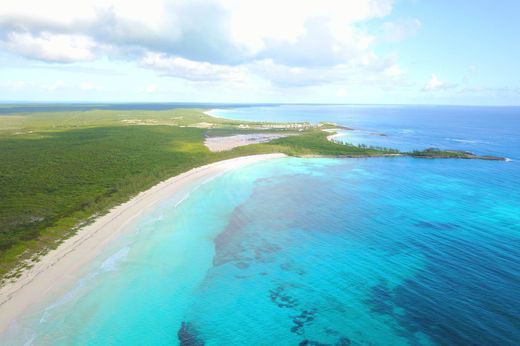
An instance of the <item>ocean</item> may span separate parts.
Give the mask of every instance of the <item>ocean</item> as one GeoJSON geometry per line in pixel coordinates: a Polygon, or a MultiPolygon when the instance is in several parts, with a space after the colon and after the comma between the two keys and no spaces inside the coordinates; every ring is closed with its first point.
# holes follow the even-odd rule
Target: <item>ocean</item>
{"type": "Polygon", "coordinates": [[[215,115],[246,120],[332,122],[357,129],[343,132],[342,141],[411,150],[436,147],[509,157],[507,162],[475,160],[392,158],[336,159],[282,158],[261,162],[232,171],[199,186],[179,205],[171,198],[140,219],[135,228],[118,238],[83,271],[74,285],[24,315],[5,337],[3,344],[68,345],[72,344],[185,345],[520,345],[520,108],[494,107],[370,106],[284,105],[244,107],[214,110],[215,115]]]}
{"type": "Polygon", "coordinates": [[[479,107],[457,106],[408,106],[388,105],[384,106],[370,105],[280,105],[278,106],[262,106],[230,108],[216,108],[211,111],[212,115],[243,120],[266,121],[310,122],[315,124],[321,122],[331,122],[351,128],[355,131],[338,131],[345,136],[339,139],[349,143],[389,147],[406,151],[434,147],[449,149],[466,150],[481,154],[513,156],[520,160],[520,107],[479,107]]]}

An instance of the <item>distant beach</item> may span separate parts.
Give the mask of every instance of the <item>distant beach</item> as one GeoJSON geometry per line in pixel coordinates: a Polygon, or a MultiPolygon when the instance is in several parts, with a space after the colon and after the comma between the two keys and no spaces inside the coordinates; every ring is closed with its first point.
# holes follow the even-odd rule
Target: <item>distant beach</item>
{"type": "Polygon", "coordinates": [[[56,249],[46,255],[30,269],[24,271],[20,277],[0,288],[0,332],[5,330],[16,318],[49,295],[58,292],[75,280],[77,271],[91,260],[118,235],[130,229],[131,225],[142,215],[151,210],[160,202],[173,196],[179,199],[180,204],[193,188],[224,173],[259,161],[283,157],[283,154],[267,154],[242,157],[218,162],[196,168],[171,178],[156,185],[150,189],[139,194],[127,202],[113,209],[107,214],[98,218],[92,223],[79,230],[76,235],[66,240],[56,249]]]}
{"type": "Polygon", "coordinates": [[[203,111],[203,113],[209,116],[216,118],[224,118],[219,116],[215,114],[214,113],[215,109],[211,109],[203,111]]]}

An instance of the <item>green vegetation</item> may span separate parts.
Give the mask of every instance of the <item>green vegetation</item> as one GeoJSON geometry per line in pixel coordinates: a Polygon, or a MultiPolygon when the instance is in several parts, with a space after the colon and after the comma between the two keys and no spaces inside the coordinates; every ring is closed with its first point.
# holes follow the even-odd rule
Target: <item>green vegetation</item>
{"type": "Polygon", "coordinates": [[[427,149],[420,151],[416,150],[411,152],[410,156],[421,158],[419,157],[430,158],[438,158],[442,157],[447,158],[463,158],[468,155],[472,155],[473,154],[467,152],[457,151],[441,150],[437,148],[427,148],[427,149]]]}
{"type": "Polygon", "coordinates": [[[81,225],[161,181],[195,167],[216,161],[245,155],[280,152],[292,155],[368,156],[386,154],[384,150],[331,143],[326,139],[327,133],[315,128],[305,127],[297,131],[293,128],[270,128],[264,123],[248,123],[210,117],[199,110],[178,109],[166,111],[83,111],[43,112],[0,116],[0,276],[17,275],[12,270],[19,264],[38,257],[74,233],[81,225]],[[212,153],[202,144],[206,135],[217,136],[265,131],[299,134],[267,143],[244,146],[226,152],[212,153]]]}
{"type": "MultiPolygon", "coordinates": [[[[400,155],[397,151],[385,148],[347,145],[328,141],[323,128],[334,128],[335,124],[325,124],[315,127],[305,123],[295,124],[270,124],[258,122],[244,122],[210,117],[195,109],[175,109],[164,111],[108,110],[19,113],[0,116],[0,278],[6,278],[18,275],[20,270],[73,234],[81,226],[142,191],[170,177],[207,163],[245,155],[273,153],[301,156],[364,157],[371,156],[400,155]],[[203,143],[205,136],[223,136],[253,132],[289,133],[293,135],[265,143],[249,145],[218,153],[211,153],[203,143]]],[[[425,151],[405,154],[416,157],[464,157],[465,153],[429,149],[425,151]]]]}
{"type": "Polygon", "coordinates": [[[317,129],[311,129],[297,136],[291,136],[278,139],[272,141],[265,145],[282,145],[281,152],[295,156],[323,156],[354,157],[379,156],[398,153],[398,151],[385,148],[379,148],[362,145],[358,146],[342,144],[328,141],[326,137],[331,134],[317,129]]]}
{"type": "Polygon", "coordinates": [[[465,151],[451,150],[441,150],[437,148],[428,148],[421,151],[416,150],[409,153],[404,153],[402,154],[417,158],[444,158],[467,159],[491,160],[502,161],[506,159],[502,157],[492,156],[487,155],[483,156],[477,155],[473,153],[465,151]]]}

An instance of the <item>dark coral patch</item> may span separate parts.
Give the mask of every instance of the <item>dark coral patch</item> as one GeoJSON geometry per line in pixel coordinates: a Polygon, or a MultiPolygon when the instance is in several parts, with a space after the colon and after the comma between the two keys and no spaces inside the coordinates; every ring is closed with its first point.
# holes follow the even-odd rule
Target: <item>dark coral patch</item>
{"type": "Polygon", "coordinates": [[[285,262],[280,265],[280,267],[283,271],[292,272],[293,272],[301,276],[305,274],[305,272],[303,269],[299,268],[292,262],[285,262]]]}
{"type": "Polygon", "coordinates": [[[351,345],[351,340],[349,338],[345,337],[341,337],[339,341],[336,344],[336,346],[347,346],[351,345]]]}
{"type": "Polygon", "coordinates": [[[297,306],[298,305],[298,301],[294,298],[291,297],[286,294],[284,288],[282,287],[277,287],[277,288],[269,291],[269,294],[271,301],[281,308],[293,308],[297,306]]]}
{"type": "Polygon", "coordinates": [[[193,326],[190,322],[182,322],[181,326],[177,334],[180,346],[204,346],[205,342],[201,340],[193,326]]]}
{"type": "Polygon", "coordinates": [[[393,314],[393,300],[392,293],[388,286],[386,281],[381,280],[378,285],[374,286],[371,290],[371,298],[364,301],[371,306],[371,310],[377,313],[391,315],[393,314]]]}
{"type": "Polygon", "coordinates": [[[299,343],[299,346],[332,346],[329,344],[321,343],[317,341],[305,340],[299,343]]]}
{"type": "Polygon", "coordinates": [[[295,325],[291,328],[291,332],[300,335],[302,335],[304,331],[304,327],[315,319],[316,311],[314,310],[304,310],[299,314],[301,315],[294,316],[292,317],[292,321],[295,325]]]}
{"type": "Polygon", "coordinates": [[[235,266],[240,269],[245,269],[249,268],[250,265],[247,262],[241,261],[237,262],[235,262],[235,266]]]}
{"type": "Polygon", "coordinates": [[[341,337],[336,343],[332,344],[322,343],[317,341],[307,340],[307,339],[300,342],[298,346],[347,346],[351,345],[351,341],[349,338],[345,337],[341,337]]]}
{"type": "Polygon", "coordinates": [[[255,260],[260,263],[271,263],[275,260],[274,259],[273,253],[274,254],[282,249],[278,246],[279,245],[267,243],[263,245],[254,249],[255,255],[255,260]]]}

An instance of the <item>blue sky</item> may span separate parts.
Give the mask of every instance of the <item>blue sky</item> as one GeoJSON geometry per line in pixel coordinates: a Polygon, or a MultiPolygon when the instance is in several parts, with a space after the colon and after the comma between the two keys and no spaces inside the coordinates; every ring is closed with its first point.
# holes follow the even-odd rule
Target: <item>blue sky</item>
{"type": "Polygon", "coordinates": [[[330,0],[312,1],[184,0],[180,1],[148,0],[145,7],[121,0],[99,1],[3,1],[0,10],[0,101],[229,102],[398,103],[501,105],[520,105],[520,20],[520,1],[374,0],[330,0]]]}

